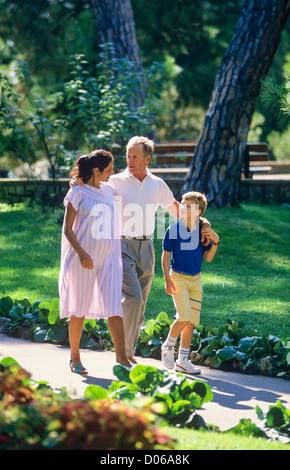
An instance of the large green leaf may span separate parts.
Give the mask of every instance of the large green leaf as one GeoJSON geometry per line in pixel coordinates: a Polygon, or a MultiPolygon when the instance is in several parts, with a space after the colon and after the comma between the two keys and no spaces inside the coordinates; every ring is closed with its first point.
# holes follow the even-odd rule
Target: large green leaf
{"type": "Polygon", "coordinates": [[[184,400],[180,400],[172,404],[171,411],[174,412],[178,412],[182,411],[187,408],[192,408],[191,402],[188,400],[184,400]]]}
{"type": "Polygon", "coordinates": [[[52,341],[58,343],[63,343],[66,339],[68,335],[68,331],[67,326],[63,325],[58,326],[56,325],[52,325],[49,329],[47,333],[47,338],[52,341]]]}
{"type": "Polygon", "coordinates": [[[10,310],[9,314],[9,318],[15,321],[16,320],[21,320],[23,317],[24,309],[20,305],[16,305],[10,310]]]}
{"type": "Polygon", "coordinates": [[[256,342],[257,338],[258,337],[251,337],[247,336],[240,339],[240,340],[237,346],[237,348],[241,351],[245,353],[248,353],[256,342]]]}
{"type": "Polygon", "coordinates": [[[249,419],[241,419],[238,425],[237,425],[232,428],[231,428],[223,432],[228,433],[226,432],[238,434],[245,436],[247,436],[266,437],[266,436],[265,432],[249,419]]]}
{"type": "Polygon", "coordinates": [[[213,393],[210,386],[206,383],[202,381],[196,380],[193,384],[192,390],[200,396],[202,400],[202,403],[208,402],[212,400],[213,398],[213,393]]]}
{"type": "Polygon", "coordinates": [[[150,357],[152,353],[152,349],[149,344],[146,344],[145,346],[141,348],[141,353],[143,357],[150,357]]]}
{"type": "Polygon", "coordinates": [[[156,368],[152,366],[146,366],[141,364],[137,364],[139,365],[134,366],[130,373],[130,378],[134,384],[138,385],[142,390],[146,390],[152,388],[155,383],[156,385],[156,378],[161,375],[163,373],[156,368]]]}
{"type": "Polygon", "coordinates": [[[9,311],[13,308],[14,303],[12,299],[8,296],[4,297],[3,296],[0,300],[0,315],[7,316],[8,316],[9,311]]]}
{"type": "Polygon", "coordinates": [[[47,329],[39,327],[37,327],[34,331],[34,338],[35,342],[40,343],[45,342],[47,339],[47,329]]]}
{"type": "Polygon", "coordinates": [[[158,321],[162,323],[167,323],[165,324],[171,325],[172,321],[172,319],[170,319],[167,313],[163,311],[159,313],[156,318],[156,321],[158,321]]]}
{"type": "Polygon", "coordinates": [[[15,366],[19,366],[19,364],[16,360],[11,357],[7,356],[8,357],[4,357],[0,362],[0,364],[1,364],[5,367],[15,366]]]}
{"type": "Polygon", "coordinates": [[[59,310],[53,309],[49,311],[48,318],[48,322],[52,325],[54,325],[57,321],[59,318],[59,310]]]}
{"type": "Polygon", "coordinates": [[[159,332],[161,329],[161,325],[155,320],[151,319],[146,322],[145,332],[149,335],[153,335],[155,331],[156,332],[159,332]]]}
{"type": "Polygon", "coordinates": [[[285,423],[284,416],[282,411],[280,407],[274,406],[268,411],[267,416],[267,426],[271,427],[278,428],[284,425],[285,423]]]}
{"type": "Polygon", "coordinates": [[[48,310],[50,309],[50,303],[45,301],[41,302],[39,305],[39,309],[43,309],[48,310]]]}
{"type": "Polygon", "coordinates": [[[206,340],[208,345],[203,349],[202,350],[202,354],[206,355],[211,353],[219,348],[220,339],[217,337],[212,337],[206,340]]]}
{"type": "Polygon", "coordinates": [[[125,367],[121,365],[118,364],[113,367],[113,372],[119,380],[124,382],[131,383],[132,383],[132,380],[130,378],[130,370],[125,367]]]}
{"type": "Polygon", "coordinates": [[[219,349],[216,353],[216,358],[218,359],[218,363],[220,364],[224,362],[232,359],[236,356],[237,348],[233,346],[226,346],[221,349],[219,349]]]}
{"type": "Polygon", "coordinates": [[[90,385],[85,389],[84,396],[85,399],[95,400],[99,400],[107,398],[109,393],[108,390],[107,390],[102,387],[101,386],[92,384],[93,385],[90,385]]]}
{"type": "Polygon", "coordinates": [[[249,356],[245,353],[240,351],[237,351],[236,354],[236,356],[235,356],[238,362],[239,361],[246,361],[248,357],[249,356]]]}

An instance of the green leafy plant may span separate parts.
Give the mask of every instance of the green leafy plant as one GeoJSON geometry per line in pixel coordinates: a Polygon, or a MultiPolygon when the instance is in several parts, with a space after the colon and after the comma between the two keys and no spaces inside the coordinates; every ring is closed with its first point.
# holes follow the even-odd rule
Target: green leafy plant
{"type": "Polygon", "coordinates": [[[14,303],[11,298],[7,296],[0,299],[0,317],[7,318],[7,323],[4,331],[9,334],[19,335],[21,336],[20,330],[24,331],[28,331],[27,337],[30,338],[33,334],[32,332],[35,324],[39,321],[39,306],[40,302],[35,302],[32,306],[27,299],[17,300],[14,303]]]}
{"type": "Polygon", "coordinates": [[[257,424],[253,423],[250,419],[241,419],[238,425],[228,430],[227,432],[235,432],[233,433],[249,436],[264,437],[270,440],[278,440],[286,444],[290,444],[290,410],[283,406],[280,400],[278,400],[275,405],[271,405],[266,413],[261,410],[259,406],[256,406],[256,412],[258,417],[261,422],[257,424]]]}
{"type": "Polygon", "coordinates": [[[69,118],[68,128],[73,129],[77,127],[83,138],[85,147],[89,149],[98,148],[106,148],[117,155],[115,162],[118,169],[124,162],[118,158],[118,155],[128,140],[134,135],[142,133],[151,133],[155,128],[155,120],[158,113],[158,99],[161,88],[161,82],[156,78],[163,72],[160,64],[154,63],[144,71],[145,75],[136,67],[134,63],[123,58],[118,58],[115,53],[114,48],[111,44],[105,44],[100,46],[99,62],[95,66],[95,73],[89,73],[88,68],[88,62],[83,54],[77,54],[71,58],[71,78],[65,85],[62,94],[64,105],[67,109],[69,118]]]}
{"type": "MultiPolygon", "coordinates": [[[[53,94],[46,100],[35,91],[33,82],[30,76],[29,65],[25,62],[19,62],[14,72],[17,84],[13,82],[1,72],[0,77],[1,98],[0,103],[0,122],[3,135],[5,139],[6,147],[6,151],[9,151],[17,164],[25,163],[29,166],[31,177],[36,176],[32,165],[39,159],[45,157],[48,161],[53,181],[55,181],[57,174],[57,168],[64,149],[63,142],[66,131],[67,123],[65,116],[61,116],[57,111],[59,104],[59,94],[53,94]]],[[[54,193],[50,194],[53,200],[56,190],[56,186],[54,186],[54,193]]]]}
{"type": "MultiPolygon", "coordinates": [[[[132,135],[143,133],[152,133],[155,128],[155,120],[158,114],[158,100],[161,82],[158,78],[162,72],[162,66],[155,62],[145,71],[145,75],[138,70],[133,62],[115,57],[112,45],[103,44],[99,56],[99,61],[92,72],[83,54],[77,54],[70,58],[71,76],[58,91],[45,99],[32,81],[28,64],[20,61],[15,70],[15,83],[2,73],[0,73],[0,122],[6,152],[10,152],[17,165],[25,163],[29,166],[31,176],[35,177],[33,166],[38,159],[47,158],[53,183],[59,176],[67,176],[74,160],[82,153],[87,153],[97,148],[104,148],[118,154],[124,149],[124,145],[132,135]],[[140,102],[135,100],[138,93],[142,98],[140,102]]],[[[54,183],[54,189],[47,201],[56,204],[56,187],[54,183]]],[[[116,167],[124,165],[122,157],[116,159],[116,167]]]]}
{"type": "Polygon", "coordinates": [[[67,343],[68,337],[68,323],[67,319],[60,319],[59,310],[59,299],[55,298],[50,302],[41,302],[39,305],[39,310],[40,312],[39,317],[40,321],[40,325],[35,327],[34,332],[34,338],[36,342],[40,342],[51,341],[55,343],[67,343]]]}
{"type": "MultiPolygon", "coordinates": [[[[129,401],[133,403],[138,402],[146,397],[151,399],[151,409],[158,417],[162,417],[168,423],[179,427],[198,428],[207,428],[207,426],[202,418],[196,414],[196,409],[201,408],[202,404],[213,399],[213,394],[208,384],[198,380],[191,382],[182,374],[173,375],[166,371],[158,369],[152,366],[136,365],[129,371],[123,367],[118,365],[114,367],[114,372],[120,382],[113,382],[105,395],[109,398],[115,400],[129,401]]],[[[103,398],[105,391],[97,386],[91,385],[86,390],[85,397],[90,398],[103,398]]]]}
{"type": "Polygon", "coordinates": [[[137,352],[144,357],[160,357],[160,352],[161,346],[168,334],[172,321],[168,316],[166,312],[160,312],[155,319],[149,319],[141,329],[139,338],[137,346],[137,352]]]}
{"type": "Polygon", "coordinates": [[[241,371],[250,373],[257,372],[274,376],[278,375],[288,377],[290,364],[287,358],[289,351],[287,344],[273,335],[263,336],[258,336],[257,331],[252,329],[248,329],[244,330],[242,323],[229,320],[227,324],[222,325],[218,328],[212,328],[201,325],[197,325],[193,340],[193,344],[197,348],[192,355],[193,362],[199,356],[201,362],[206,362],[210,365],[216,367],[224,367],[237,368],[241,371]]]}
{"type": "MultiPolygon", "coordinates": [[[[68,319],[61,319],[59,312],[59,299],[55,298],[48,302],[35,302],[32,306],[27,299],[13,301],[9,296],[0,299],[0,317],[6,318],[7,322],[2,331],[10,335],[24,337],[39,343],[46,342],[51,342],[59,344],[68,344],[68,319]]],[[[112,348],[112,341],[106,320],[85,320],[81,342],[81,348],[102,349],[108,349],[112,348]]]]}

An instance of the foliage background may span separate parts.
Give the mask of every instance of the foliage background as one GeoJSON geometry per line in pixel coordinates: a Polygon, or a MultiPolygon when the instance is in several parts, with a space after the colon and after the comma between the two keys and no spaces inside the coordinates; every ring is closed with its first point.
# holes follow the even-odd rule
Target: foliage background
{"type": "MultiPolygon", "coordinates": [[[[163,66],[163,73],[158,76],[163,90],[157,98],[160,114],[156,113],[157,123],[157,138],[161,140],[197,140],[210,97],[215,77],[220,65],[221,60],[231,38],[243,4],[242,0],[215,0],[209,1],[193,0],[160,0],[156,3],[149,0],[132,0],[136,31],[143,63],[146,69],[157,62],[163,66]]],[[[16,82],[15,70],[19,61],[28,63],[35,92],[45,102],[49,101],[51,96],[59,93],[71,78],[71,57],[80,54],[84,55],[88,63],[87,73],[96,74],[95,66],[98,62],[99,48],[97,42],[91,4],[89,0],[60,1],[44,0],[33,0],[29,2],[0,0],[0,72],[16,82]]],[[[250,141],[268,141],[271,159],[289,159],[289,129],[283,127],[259,99],[248,139],[250,141]]],[[[279,81],[283,81],[285,74],[290,72],[290,56],[288,48],[290,36],[289,22],[282,35],[282,39],[269,73],[279,81]]],[[[16,165],[12,160],[4,139],[0,137],[0,167],[12,168],[16,165]]],[[[70,153],[82,148],[79,129],[74,129],[68,135],[66,145],[70,153]]],[[[27,90],[23,83],[17,82],[17,90],[25,94],[27,90]]],[[[29,102],[24,105],[29,109],[29,102]]],[[[66,110],[68,116],[71,110],[66,110]]]]}

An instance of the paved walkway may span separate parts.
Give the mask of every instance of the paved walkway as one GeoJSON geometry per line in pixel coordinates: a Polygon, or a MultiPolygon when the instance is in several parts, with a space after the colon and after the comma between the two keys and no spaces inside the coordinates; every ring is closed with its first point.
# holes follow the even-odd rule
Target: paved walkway
{"type": "MultiPolygon", "coordinates": [[[[283,405],[290,409],[290,382],[286,380],[257,375],[247,375],[239,373],[221,371],[201,366],[202,374],[194,377],[187,375],[192,380],[198,379],[207,382],[210,386],[214,394],[213,400],[205,404],[201,410],[197,410],[198,414],[203,417],[206,423],[215,424],[222,430],[228,429],[234,426],[243,418],[250,418],[254,422],[259,422],[255,410],[257,404],[264,412],[268,411],[270,405],[274,405],[280,399],[283,405]]],[[[115,363],[115,356],[113,352],[101,351],[82,350],[82,360],[89,373],[86,377],[71,372],[68,365],[70,354],[69,348],[51,344],[41,344],[9,337],[0,333],[0,360],[8,356],[12,357],[38,381],[43,380],[48,382],[53,388],[66,387],[72,398],[82,398],[85,388],[91,384],[97,384],[107,389],[116,378],[113,373],[113,367],[115,363]]],[[[161,361],[148,358],[138,358],[138,362],[164,369],[161,361]]]]}

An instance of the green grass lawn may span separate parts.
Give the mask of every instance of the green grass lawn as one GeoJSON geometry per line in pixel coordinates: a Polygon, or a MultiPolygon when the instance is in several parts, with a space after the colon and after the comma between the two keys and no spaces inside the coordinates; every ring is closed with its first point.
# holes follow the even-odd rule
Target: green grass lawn
{"type": "Polygon", "coordinates": [[[173,428],[168,426],[163,429],[170,436],[177,440],[175,448],[176,451],[181,450],[230,450],[289,450],[289,445],[278,441],[270,441],[265,438],[260,438],[249,436],[244,436],[238,435],[232,432],[224,433],[217,433],[209,431],[198,431],[194,430],[173,428]]]}
{"type": "MultiPolygon", "coordinates": [[[[290,222],[288,209],[284,207],[273,207],[260,205],[242,204],[240,208],[208,208],[205,215],[211,221],[212,227],[220,236],[221,242],[216,256],[212,263],[203,262],[203,282],[204,298],[200,323],[215,326],[225,323],[227,319],[243,321],[247,325],[257,329],[259,333],[273,334],[285,340],[290,337],[289,286],[290,222]]],[[[10,206],[0,203],[0,296],[10,296],[13,300],[27,298],[31,303],[40,300],[50,300],[58,295],[58,278],[60,254],[61,225],[59,219],[63,213],[62,209],[45,213],[37,206],[30,207],[24,204],[10,206]]],[[[146,319],[153,318],[161,311],[165,311],[173,318],[175,312],[171,298],[164,292],[164,283],[161,266],[161,239],[154,239],[156,256],[155,276],[146,309],[146,319]]]]}

